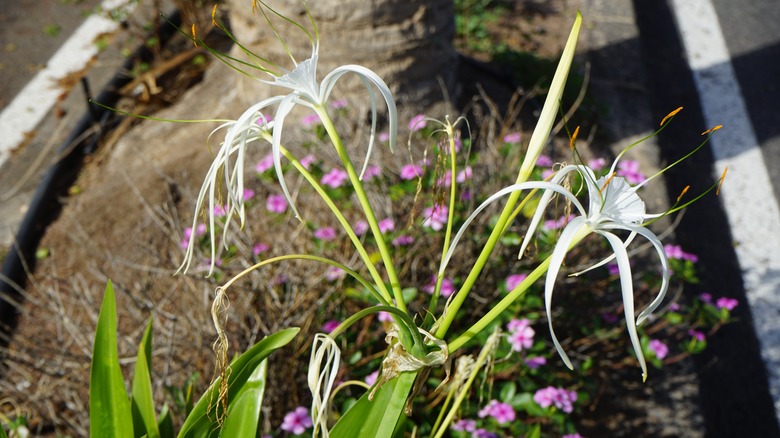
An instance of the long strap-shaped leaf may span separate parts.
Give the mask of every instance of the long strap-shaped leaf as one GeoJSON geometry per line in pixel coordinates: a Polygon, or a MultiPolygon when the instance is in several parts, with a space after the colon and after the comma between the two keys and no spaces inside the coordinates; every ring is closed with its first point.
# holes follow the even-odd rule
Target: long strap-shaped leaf
{"type": "Polygon", "coordinates": [[[105,292],[96,330],[92,361],[90,381],[90,437],[133,437],[133,424],[130,406],[118,358],[117,340],[116,306],[112,283],[108,282],[105,292]]]}

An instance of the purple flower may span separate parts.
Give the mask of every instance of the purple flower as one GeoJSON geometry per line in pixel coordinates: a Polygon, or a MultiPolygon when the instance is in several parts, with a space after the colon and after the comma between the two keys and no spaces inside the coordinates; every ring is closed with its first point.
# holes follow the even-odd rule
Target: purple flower
{"type": "Polygon", "coordinates": [[[265,115],[261,114],[259,118],[256,121],[257,124],[263,126],[268,125],[272,120],[273,122],[273,117],[269,115],[265,115]]]}
{"type": "Polygon", "coordinates": [[[577,396],[576,392],[567,390],[562,388],[557,388],[549,385],[548,387],[537,390],[533,397],[534,401],[538,403],[541,407],[546,408],[554,405],[557,408],[566,413],[571,413],[573,410],[573,403],[577,400],[577,396]]]}
{"type": "Polygon", "coordinates": [[[606,164],[606,160],[603,158],[593,158],[588,161],[588,167],[595,171],[601,170],[606,164]]]}
{"type": "Polygon", "coordinates": [[[428,227],[436,231],[441,230],[447,222],[448,218],[448,207],[438,204],[431,207],[424,209],[423,214],[424,219],[423,226],[428,227]]]}
{"type": "Polygon", "coordinates": [[[381,175],[381,168],[377,165],[370,165],[368,166],[367,166],[364,173],[363,174],[363,178],[365,181],[369,181],[378,176],[381,175]]]}
{"type": "Polygon", "coordinates": [[[545,169],[542,173],[541,175],[543,180],[547,180],[550,177],[556,173],[557,172],[552,169],[545,169]]]}
{"type": "Polygon", "coordinates": [[[385,131],[378,133],[377,139],[381,142],[387,142],[389,139],[389,133],[385,131]]]}
{"type": "Polygon", "coordinates": [[[562,216],[556,220],[548,220],[543,223],[542,228],[546,230],[553,230],[562,228],[570,222],[575,216],[573,215],[566,216],[562,216]]]}
{"type": "Polygon", "coordinates": [[[451,429],[456,431],[473,432],[476,430],[476,420],[468,419],[460,419],[451,425],[451,429]]]}
{"type": "Polygon", "coordinates": [[[618,164],[617,176],[623,177],[630,184],[636,184],[640,183],[646,179],[645,175],[639,171],[639,162],[634,160],[622,160],[618,164]]]}
{"type": "Polygon", "coordinates": [[[384,311],[380,311],[377,313],[378,319],[381,322],[389,322],[393,321],[392,315],[388,312],[384,311]]]}
{"type": "Polygon", "coordinates": [[[308,154],[299,160],[300,163],[305,169],[310,170],[311,165],[316,159],[316,157],[312,154],[308,154]]]}
{"type": "Polygon", "coordinates": [[[300,435],[304,433],[306,429],[312,427],[312,421],[310,417],[308,409],[302,406],[300,406],[287,413],[284,418],[281,427],[282,430],[289,432],[295,435],[300,435]]]}
{"type": "Polygon", "coordinates": [[[511,291],[515,289],[527,276],[526,274],[513,274],[506,277],[505,282],[507,291],[511,291]]]}
{"type": "Polygon", "coordinates": [[[243,200],[246,201],[250,200],[251,199],[255,196],[255,191],[251,189],[247,188],[244,188],[243,193],[243,200]]]}
{"type": "Polygon", "coordinates": [[[381,233],[386,233],[395,229],[395,223],[393,219],[391,218],[386,218],[384,219],[379,221],[378,224],[381,233]]]}
{"type": "Polygon", "coordinates": [[[692,329],[689,329],[688,334],[698,341],[705,341],[706,337],[704,333],[700,331],[692,329]]]}
{"type": "Polygon", "coordinates": [[[479,418],[484,418],[489,416],[494,418],[499,424],[503,424],[514,421],[516,418],[516,414],[513,408],[508,404],[495,400],[491,400],[483,409],[478,412],[479,418]]]}
{"type": "MultiPolygon", "coordinates": [[[[202,236],[206,232],[207,228],[205,224],[199,224],[196,228],[194,233],[196,237],[202,236]]],[[[192,237],[193,233],[193,229],[191,227],[187,227],[184,231],[184,240],[188,240],[192,237]]]]}
{"type": "Polygon", "coordinates": [[[335,239],[336,235],[336,230],[332,227],[323,227],[318,229],[314,233],[314,237],[321,240],[328,241],[335,239]]]}
{"type": "Polygon", "coordinates": [[[276,213],[284,213],[287,209],[288,205],[286,200],[283,195],[269,195],[266,202],[266,209],[271,212],[276,213]]]}
{"type": "Polygon", "coordinates": [[[669,353],[669,349],[667,345],[661,341],[656,339],[652,339],[649,341],[648,348],[655,354],[656,358],[660,360],[664,359],[669,353]]]}
{"type": "Polygon", "coordinates": [[[612,313],[608,312],[604,312],[599,316],[606,322],[612,324],[618,322],[619,318],[618,316],[612,313]]]}
{"type": "Polygon", "coordinates": [[[340,323],[340,321],[336,320],[329,320],[322,325],[321,330],[325,333],[330,333],[337,328],[340,323]]]}
{"type": "Polygon", "coordinates": [[[739,303],[736,299],[726,297],[722,297],[717,299],[716,303],[716,307],[720,309],[725,309],[730,311],[737,307],[739,303]]]}
{"type": "Polygon", "coordinates": [[[361,220],[354,224],[353,229],[356,235],[361,236],[366,233],[366,232],[369,228],[368,222],[361,220]]]}
{"type": "Polygon", "coordinates": [[[712,297],[710,293],[708,293],[704,292],[704,293],[699,294],[699,299],[703,302],[708,304],[712,304],[712,297]]]}
{"type": "Polygon", "coordinates": [[[519,132],[514,132],[508,134],[504,136],[503,141],[506,143],[515,144],[520,142],[521,140],[521,133],[519,132]]]}
{"type": "Polygon", "coordinates": [[[548,156],[544,155],[540,155],[537,159],[536,164],[536,166],[543,167],[551,167],[553,164],[553,160],[548,156]]]}
{"type": "Polygon", "coordinates": [[[426,116],[423,114],[418,114],[410,119],[408,127],[411,132],[416,132],[422,129],[427,125],[426,116]]]}
{"type": "Polygon", "coordinates": [[[673,302],[668,305],[668,310],[674,312],[678,311],[681,308],[679,304],[675,302],[673,302]]]}
{"type": "Polygon", "coordinates": [[[346,108],[348,104],[347,100],[345,99],[335,99],[337,100],[333,100],[330,104],[331,108],[335,109],[339,109],[346,108]]]}
{"type": "Polygon", "coordinates": [[[585,438],[580,435],[581,434],[574,432],[576,433],[571,434],[567,434],[562,436],[562,438],[585,438]]]}
{"type": "Polygon", "coordinates": [[[448,170],[437,180],[436,185],[438,187],[442,187],[442,186],[447,188],[451,186],[451,181],[452,171],[448,170]]]}
{"type": "Polygon", "coordinates": [[[497,438],[498,436],[496,433],[488,431],[487,430],[483,428],[478,428],[480,429],[475,429],[472,433],[472,438],[497,438]]]}
{"type": "Polygon", "coordinates": [[[379,371],[378,370],[369,374],[364,378],[364,382],[370,386],[372,386],[375,384],[377,380],[379,375],[379,371]]]}
{"type": "Polygon", "coordinates": [[[410,180],[422,176],[422,169],[420,166],[413,164],[407,164],[402,167],[400,173],[400,178],[404,180],[410,180]]]}
{"type": "Polygon", "coordinates": [[[301,122],[304,127],[310,128],[315,125],[321,124],[319,116],[316,114],[311,114],[306,116],[301,119],[301,122]]]}
{"type": "Polygon", "coordinates": [[[402,246],[406,246],[414,242],[415,240],[412,236],[406,235],[402,235],[392,240],[392,245],[398,247],[402,246]]]}
{"type": "Polygon", "coordinates": [[[254,256],[257,256],[266,251],[269,249],[269,245],[268,245],[264,243],[255,243],[257,244],[253,245],[252,252],[254,256]]]}
{"type": "MultiPolygon", "coordinates": [[[[446,298],[450,296],[455,290],[454,283],[451,279],[445,278],[442,281],[440,292],[441,296],[446,298]]],[[[437,278],[436,275],[432,275],[430,283],[423,287],[423,291],[429,294],[433,294],[435,290],[436,282],[437,278]]]]}
{"type": "Polygon", "coordinates": [[[456,182],[461,183],[463,183],[468,180],[471,179],[473,171],[472,170],[471,166],[466,166],[464,169],[459,172],[456,176],[456,182]]]}
{"type": "Polygon", "coordinates": [[[260,161],[255,165],[255,171],[258,173],[263,173],[273,167],[273,154],[268,154],[260,161]]]}
{"type": "Polygon", "coordinates": [[[226,211],[224,205],[216,204],[213,209],[213,213],[215,217],[223,217],[226,215],[226,211]]]}
{"type": "Polygon", "coordinates": [[[320,183],[321,183],[335,189],[341,186],[348,178],[348,174],[343,170],[336,168],[334,168],[322,176],[320,183]]]}
{"type": "Polygon", "coordinates": [[[536,369],[544,365],[546,365],[546,358],[539,356],[535,356],[531,357],[527,357],[524,361],[527,366],[531,369],[536,369]]]}

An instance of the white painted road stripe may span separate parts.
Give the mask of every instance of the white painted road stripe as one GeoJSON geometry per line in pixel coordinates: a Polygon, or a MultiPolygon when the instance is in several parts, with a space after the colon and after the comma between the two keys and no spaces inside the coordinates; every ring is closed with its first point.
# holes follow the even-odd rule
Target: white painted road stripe
{"type": "Polygon", "coordinates": [[[730,224],[736,252],[743,274],[744,284],[769,377],[771,390],[777,415],[780,421],[780,293],[780,213],[767,170],[730,58],[715,10],[710,0],[672,0],[678,26],[701,101],[705,121],[711,126],[723,124],[724,128],[713,136],[709,143],[714,155],[717,172],[728,166],[728,174],[720,194],[730,224]]]}
{"type": "MultiPolygon", "coordinates": [[[[61,79],[84,68],[87,64],[99,51],[95,41],[100,35],[114,31],[119,27],[119,22],[94,14],[88,17],[47,63],[46,67],[37,74],[18,94],[0,114],[0,166],[10,157],[11,151],[21,145],[27,133],[31,133],[51,110],[58,98],[65,91],[57,84],[61,79]]],[[[128,0],[106,0],[101,5],[102,11],[109,11],[121,7],[126,11],[133,6],[126,4],[128,0]]]]}

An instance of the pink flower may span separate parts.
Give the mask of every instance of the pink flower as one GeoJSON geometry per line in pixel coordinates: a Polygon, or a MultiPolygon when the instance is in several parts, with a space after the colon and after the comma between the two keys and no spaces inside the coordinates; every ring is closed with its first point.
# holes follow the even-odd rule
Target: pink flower
{"type": "Polygon", "coordinates": [[[706,337],[704,333],[700,331],[692,329],[688,330],[688,334],[698,341],[705,341],[706,337]]]}
{"type": "Polygon", "coordinates": [[[708,293],[704,292],[706,293],[702,293],[699,295],[699,299],[703,302],[708,304],[712,304],[712,297],[710,293],[708,293]]]}
{"type": "Polygon", "coordinates": [[[388,312],[384,311],[378,311],[377,314],[378,320],[381,322],[389,322],[393,321],[392,315],[388,312]]]}
{"type": "Polygon", "coordinates": [[[489,416],[494,418],[499,424],[503,424],[514,421],[516,418],[516,414],[513,408],[508,404],[495,400],[491,400],[485,407],[478,412],[479,418],[484,418],[489,416]]]}
{"type": "Polygon", "coordinates": [[[408,235],[402,235],[392,240],[392,245],[398,247],[402,246],[406,246],[414,242],[414,238],[408,235]]]}
{"type": "Polygon", "coordinates": [[[520,319],[522,320],[513,319],[508,325],[507,327],[510,333],[509,336],[509,340],[513,351],[521,352],[521,351],[526,350],[532,347],[535,332],[527,319],[520,319]]]}
{"type": "Polygon", "coordinates": [[[269,115],[263,115],[261,114],[259,118],[256,121],[257,124],[263,126],[268,125],[272,120],[273,122],[273,117],[269,115]]]}
{"type": "Polygon", "coordinates": [[[456,176],[456,182],[461,183],[463,183],[468,180],[471,179],[472,175],[472,170],[471,166],[466,166],[464,169],[459,172],[456,176]]]}
{"type": "Polygon", "coordinates": [[[437,187],[442,187],[442,186],[447,188],[451,186],[451,180],[452,172],[448,169],[437,181],[436,183],[437,187]]]}
{"type": "Polygon", "coordinates": [[[556,173],[553,169],[545,169],[542,173],[541,175],[543,180],[545,180],[547,179],[556,173]]]}
{"type": "Polygon", "coordinates": [[[562,388],[557,388],[549,385],[548,387],[537,390],[533,397],[534,401],[539,404],[543,409],[554,405],[559,409],[566,413],[571,413],[573,410],[573,403],[577,400],[577,396],[576,392],[567,390],[562,388]]]}
{"type": "Polygon", "coordinates": [[[321,240],[329,241],[335,239],[336,235],[336,230],[332,227],[323,227],[318,229],[314,233],[314,237],[321,240]]]}
{"type": "Polygon", "coordinates": [[[432,207],[424,209],[423,214],[424,219],[423,226],[433,229],[435,231],[441,230],[447,222],[448,218],[448,207],[437,204],[432,207]]]}
{"type": "Polygon", "coordinates": [[[271,212],[276,213],[284,213],[287,209],[288,205],[284,196],[282,195],[269,195],[266,202],[266,209],[271,212]]]}
{"type": "Polygon", "coordinates": [[[310,170],[311,165],[316,159],[314,155],[312,154],[308,154],[299,160],[300,163],[305,169],[310,170]]]}
{"type": "MultiPolygon", "coordinates": [[[[449,297],[455,290],[454,283],[451,279],[443,278],[441,288],[440,295],[445,298],[449,297]]],[[[437,278],[434,274],[431,279],[430,283],[423,287],[423,291],[429,294],[433,294],[435,290],[436,282],[437,278]]]]}
{"type": "Polygon", "coordinates": [[[325,276],[327,280],[331,281],[335,281],[339,279],[344,277],[346,274],[346,272],[339,268],[334,266],[332,266],[327,271],[325,276]]]}
{"type": "Polygon", "coordinates": [[[716,303],[716,307],[720,309],[725,309],[730,311],[737,307],[739,303],[736,299],[726,297],[722,297],[717,299],[716,303]]]}
{"type": "Polygon", "coordinates": [[[562,438],[585,438],[578,433],[575,433],[571,434],[567,434],[562,436],[562,438]]]}
{"type": "Polygon", "coordinates": [[[477,428],[479,429],[475,429],[472,433],[472,438],[498,438],[498,434],[495,433],[487,430],[483,428],[477,428]]]}
{"type": "Polygon", "coordinates": [[[246,187],[243,191],[243,200],[246,201],[251,200],[255,195],[255,191],[251,189],[247,188],[246,187]]]}
{"type": "Polygon", "coordinates": [[[593,158],[588,161],[588,167],[595,171],[601,170],[606,164],[606,160],[603,158],[593,158]]]}
{"type": "Polygon", "coordinates": [[[618,163],[617,175],[624,177],[626,181],[630,184],[636,184],[640,183],[646,179],[645,175],[639,171],[639,162],[634,160],[623,160],[618,163]]]}
{"type": "Polygon", "coordinates": [[[320,124],[320,119],[318,115],[316,114],[311,114],[306,116],[301,119],[301,122],[304,127],[310,128],[316,125],[320,124]]]}
{"type": "Polygon", "coordinates": [[[356,235],[361,236],[366,233],[369,227],[368,223],[366,221],[360,220],[353,226],[353,229],[356,235]]]}
{"type": "Polygon", "coordinates": [[[681,246],[668,244],[664,246],[664,250],[667,256],[668,257],[673,259],[688,260],[694,263],[698,262],[698,258],[695,254],[687,253],[682,250],[681,246]]]}
{"type": "Polygon", "coordinates": [[[389,133],[385,131],[382,131],[384,132],[380,132],[377,136],[377,139],[381,142],[387,142],[389,139],[389,133]]]}
{"type": "Polygon", "coordinates": [[[404,180],[410,180],[422,176],[422,169],[420,166],[413,164],[407,164],[402,167],[400,173],[400,178],[404,180]]]}
{"type": "Polygon", "coordinates": [[[348,174],[343,170],[336,168],[334,168],[322,176],[320,183],[321,183],[335,189],[341,186],[348,178],[348,174]]]}
{"type": "Polygon", "coordinates": [[[552,159],[548,156],[544,155],[540,155],[537,159],[536,164],[536,166],[543,167],[550,167],[554,164],[553,163],[552,159]]]}
{"type": "Polygon", "coordinates": [[[678,311],[681,308],[679,304],[675,302],[673,302],[668,305],[668,310],[674,312],[678,311]]]}
{"type": "Polygon", "coordinates": [[[378,176],[381,175],[381,168],[377,165],[369,165],[363,174],[363,178],[365,181],[369,181],[378,176]]]}
{"type": "Polygon", "coordinates": [[[268,154],[260,161],[255,165],[255,171],[258,173],[263,173],[273,167],[273,154],[268,154]]]}
{"type": "Polygon", "coordinates": [[[536,369],[546,364],[546,358],[539,356],[534,356],[532,357],[527,357],[524,361],[527,366],[531,369],[536,369]]]}
{"type": "Polygon", "coordinates": [[[664,359],[669,353],[669,349],[667,345],[661,341],[656,339],[649,340],[648,348],[655,354],[656,358],[660,360],[664,359]]]}
{"type": "Polygon", "coordinates": [[[333,100],[330,104],[331,108],[336,109],[340,109],[348,107],[348,103],[346,99],[335,99],[337,100],[333,100]]]}
{"type": "Polygon", "coordinates": [[[224,205],[216,204],[213,209],[213,213],[215,217],[223,217],[226,215],[226,211],[224,205]]]}
{"type": "Polygon", "coordinates": [[[476,421],[469,419],[461,419],[452,424],[451,429],[456,431],[473,432],[476,430],[476,421]]]}
{"type": "Polygon", "coordinates": [[[340,323],[340,321],[336,320],[329,320],[322,325],[321,330],[325,333],[330,333],[337,328],[340,323]]]}
{"type": "Polygon", "coordinates": [[[306,429],[312,427],[312,421],[310,417],[308,409],[302,406],[299,406],[292,411],[287,413],[284,418],[281,427],[282,430],[289,432],[295,435],[300,435],[304,433],[306,429]]]}
{"type": "Polygon", "coordinates": [[[253,246],[252,252],[254,256],[257,256],[264,252],[265,252],[269,249],[269,245],[268,245],[264,243],[258,243],[253,246]]]}
{"type": "MultiPolygon", "coordinates": [[[[205,224],[199,224],[196,228],[194,233],[196,237],[202,236],[206,232],[207,228],[205,224]]],[[[187,227],[184,231],[184,239],[188,240],[192,237],[193,233],[193,229],[191,227],[187,227]]]]}
{"type": "Polygon", "coordinates": [[[503,141],[506,143],[515,144],[520,142],[521,140],[521,133],[519,132],[514,132],[508,134],[504,136],[503,141]]]}
{"type": "Polygon", "coordinates": [[[372,386],[375,384],[377,380],[379,375],[379,371],[378,370],[371,373],[364,378],[364,382],[370,386],[372,386]]]}
{"type": "Polygon", "coordinates": [[[395,223],[393,219],[391,218],[387,218],[378,222],[378,226],[382,234],[395,230],[395,223]]]}
{"type": "Polygon", "coordinates": [[[506,287],[507,291],[511,291],[515,289],[527,276],[526,274],[513,274],[508,276],[505,280],[506,287]]]}
{"type": "Polygon", "coordinates": [[[411,132],[416,132],[422,129],[427,125],[426,116],[423,114],[418,114],[410,119],[408,127],[411,132]]]}
{"type": "Polygon", "coordinates": [[[544,222],[542,228],[546,230],[553,230],[562,228],[570,222],[575,216],[573,215],[566,216],[562,216],[556,220],[548,220],[544,222]]]}

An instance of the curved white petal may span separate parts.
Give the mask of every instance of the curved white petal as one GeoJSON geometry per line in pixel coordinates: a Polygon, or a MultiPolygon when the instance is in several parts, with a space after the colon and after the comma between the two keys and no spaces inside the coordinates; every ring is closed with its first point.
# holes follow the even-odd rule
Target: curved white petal
{"type": "MultiPolygon", "coordinates": [[[[354,73],[367,80],[375,86],[383,97],[386,103],[388,111],[389,135],[389,143],[391,151],[393,151],[396,143],[398,124],[398,117],[396,104],[392,94],[386,83],[373,71],[365,67],[357,65],[345,65],[336,68],[324,77],[320,91],[320,99],[322,102],[326,101],[332,90],[337,80],[346,73],[354,73]]],[[[371,99],[371,105],[373,110],[371,114],[375,114],[376,104],[375,99],[371,99]]]]}
{"type": "Polygon", "coordinates": [[[272,155],[276,174],[284,195],[288,203],[291,207],[296,218],[301,219],[295,206],[286,184],[283,173],[281,162],[281,135],[285,118],[290,112],[296,104],[295,96],[288,94],[280,103],[274,118],[275,123],[272,135],[272,155]]]}
{"type": "Polygon", "coordinates": [[[670,271],[667,257],[662,244],[656,235],[646,228],[628,224],[604,224],[598,229],[624,229],[641,235],[647,239],[653,246],[658,254],[662,270],[662,283],[656,298],[652,301],[648,307],[641,312],[637,319],[637,325],[641,324],[658,308],[665,297],[669,285],[670,271]]]}
{"type": "Polygon", "coordinates": [[[290,72],[282,76],[276,77],[273,82],[267,82],[273,85],[290,89],[316,104],[320,104],[322,102],[317,100],[320,96],[319,84],[317,83],[316,74],[318,55],[314,52],[312,57],[301,62],[290,72]]]}
{"type": "Polygon", "coordinates": [[[573,365],[558,340],[553,328],[551,307],[553,292],[558,273],[571,244],[577,234],[583,227],[587,227],[587,221],[585,217],[579,216],[568,223],[562,232],[550,258],[550,262],[545,282],[545,307],[548,319],[548,325],[553,343],[560,357],[569,369],[573,369],[573,365]]]}
{"type": "MultiPolygon", "coordinates": [[[[570,277],[574,277],[579,276],[585,273],[595,269],[604,265],[615,259],[615,253],[609,256],[597,263],[581,271],[576,272],[569,275],[570,277]]],[[[632,232],[626,239],[623,243],[624,247],[628,248],[628,246],[633,240],[638,233],[632,232]]]]}
{"type": "MultiPolygon", "coordinates": [[[[549,190],[545,190],[540,199],[537,207],[533,216],[521,245],[518,255],[518,260],[520,260],[531,240],[531,236],[536,230],[542,218],[547,205],[550,201],[552,197],[556,192],[549,190]]],[[[548,183],[559,185],[568,174],[574,171],[578,171],[580,166],[573,165],[569,165],[559,169],[548,183]]],[[[581,215],[586,216],[587,214],[578,202],[577,207],[581,215]]]]}
{"type": "Polygon", "coordinates": [[[506,187],[493,194],[480,205],[474,211],[465,221],[453,238],[449,249],[442,260],[439,272],[439,276],[443,273],[450,259],[459,240],[464,233],[469,224],[474,220],[479,213],[492,203],[504,196],[513,192],[534,189],[542,189],[557,192],[573,202],[577,206],[578,210],[582,211],[582,207],[576,197],[560,185],[549,182],[532,181],[523,183],[514,184],[506,187]]]}
{"type": "Polygon", "coordinates": [[[339,370],[341,353],[339,347],[331,337],[321,333],[317,333],[314,338],[307,377],[307,382],[313,398],[311,413],[315,437],[320,431],[326,438],[328,435],[327,424],[331,391],[339,370]]]}
{"type": "Polygon", "coordinates": [[[633,347],[639,361],[642,371],[643,382],[647,377],[647,366],[643,354],[636,327],[634,303],[633,288],[633,280],[628,255],[621,239],[609,232],[598,230],[596,232],[607,239],[615,253],[619,271],[626,324],[633,347]]]}

